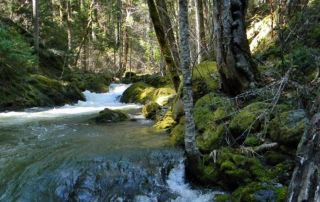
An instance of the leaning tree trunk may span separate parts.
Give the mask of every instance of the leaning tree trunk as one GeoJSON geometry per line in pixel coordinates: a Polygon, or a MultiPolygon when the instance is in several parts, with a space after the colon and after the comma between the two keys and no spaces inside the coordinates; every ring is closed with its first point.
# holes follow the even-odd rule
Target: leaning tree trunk
{"type": "Polygon", "coordinates": [[[166,62],[166,65],[168,70],[175,89],[178,92],[179,87],[180,83],[180,78],[177,70],[178,68],[177,67],[170,48],[170,44],[167,39],[166,36],[163,24],[156,5],[154,0],[147,0],[150,15],[159,44],[161,52],[166,62]]]}
{"type": "Polygon", "coordinates": [[[33,12],[33,24],[34,32],[33,30],[34,38],[34,48],[38,56],[39,54],[39,0],[32,0],[33,12]]]}
{"type": "Polygon", "coordinates": [[[297,151],[297,161],[296,166],[290,183],[287,202],[320,202],[320,112],[314,115],[308,128],[305,132],[299,144],[297,151]]]}
{"type": "Polygon", "coordinates": [[[179,0],[179,4],[180,8],[179,13],[180,38],[180,47],[181,53],[180,60],[181,68],[183,76],[183,101],[186,121],[185,126],[185,136],[184,140],[185,144],[185,148],[188,158],[194,160],[199,158],[199,151],[196,144],[195,137],[195,125],[193,117],[193,107],[192,84],[192,75],[190,67],[190,58],[189,35],[188,12],[188,0],[179,0]]]}
{"type": "Polygon", "coordinates": [[[217,66],[222,80],[222,89],[227,93],[233,95],[240,93],[249,87],[255,80],[257,70],[255,65],[252,60],[246,33],[245,22],[245,16],[247,4],[247,0],[214,0],[214,24],[215,46],[217,66]]]}

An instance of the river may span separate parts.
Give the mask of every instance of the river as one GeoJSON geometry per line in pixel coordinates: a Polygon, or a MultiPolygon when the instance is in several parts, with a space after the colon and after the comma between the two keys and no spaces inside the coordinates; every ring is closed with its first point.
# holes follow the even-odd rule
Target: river
{"type": "Polygon", "coordinates": [[[202,202],[211,201],[216,192],[209,190],[196,188],[189,184],[185,179],[183,151],[170,146],[168,136],[161,131],[156,131],[152,126],[152,122],[143,118],[139,113],[140,105],[132,104],[124,104],[119,102],[120,96],[129,85],[121,84],[112,84],[108,93],[97,94],[85,90],[86,101],[79,101],[77,104],[54,108],[34,108],[19,112],[8,112],[0,113],[0,201],[6,202],[17,201],[21,202],[38,201],[120,201],[161,201],[202,202]],[[97,124],[89,120],[106,107],[113,109],[119,109],[127,111],[137,121],[127,121],[119,123],[97,124]]]}

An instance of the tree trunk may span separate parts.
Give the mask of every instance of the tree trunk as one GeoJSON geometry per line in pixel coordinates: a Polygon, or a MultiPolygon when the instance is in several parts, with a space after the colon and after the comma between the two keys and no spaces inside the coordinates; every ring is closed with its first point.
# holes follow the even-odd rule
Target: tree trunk
{"type": "Polygon", "coordinates": [[[39,55],[39,0],[32,0],[33,10],[33,24],[34,32],[33,30],[34,38],[34,48],[38,55],[39,55]]]}
{"type": "Polygon", "coordinates": [[[257,70],[255,65],[252,60],[248,41],[246,36],[245,17],[247,2],[246,0],[214,0],[214,24],[215,44],[215,48],[217,65],[221,78],[223,91],[231,95],[235,95],[240,93],[247,89],[252,84],[255,82],[257,74],[257,70]]]}
{"type": "Polygon", "coordinates": [[[147,0],[149,9],[150,16],[153,23],[156,35],[160,46],[161,52],[165,59],[168,71],[169,71],[175,90],[178,91],[179,86],[180,84],[180,80],[179,76],[177,72],[177,68],[175,64],[175,61],[173,57],[170,49],[170,45],[165,36],[166,36],[164,28],[162,24],[160,16],[154,0],[147,0]]]}
{"type": "Polygon", "coordinates": [[[297,151],[297,161],[296,165],[290,184],[288,192],[288,202],[320,202],[320,146],[320,112],[314,115],[308,128],[303,135],[299,144],[297,151]]]}
{"type": "Polygon", "coordinates": [[[198,63],[201,63],[204,59],[207,52],[206,48],[205,37],[204,19],[203,6],[203,0],[194,0],[195,4],[196,18],[195,17],[196,23],[196,31],[197,49],[197,59],[198,63]]]}
{"type": "Polygon", "coordinates": [[[186,121],[185,126],[185,136],[184,140],[185,144],[185,148],[188,158],[194,160],[199,159],[200,155],[199,151],[196,144],[195,137],[195,125],[193,117],[193,106],[192,83],[192,73],[190,67],[190,58],[189,35],[188,11],[188,0],[179,0],[179,4],[180,8],[179,13],[180,38],[181,61],[180,61],[183,78],[183,101],[186,121]]]}
{"type": "Polygon", "coordinates": [[[180,66],[180,61],[178,47],[176,39],[175,40],[174,28],[172,25],[168,11],[166,2],[162,0],[156,0],[156,4],[158,8],[160,18],[162,22],[163,28],[164,26],[165,37],[168,41],[170,49],[171,49],[171,53],[175,63],[176,69],[179,73],[178,69],[180,66]]]}

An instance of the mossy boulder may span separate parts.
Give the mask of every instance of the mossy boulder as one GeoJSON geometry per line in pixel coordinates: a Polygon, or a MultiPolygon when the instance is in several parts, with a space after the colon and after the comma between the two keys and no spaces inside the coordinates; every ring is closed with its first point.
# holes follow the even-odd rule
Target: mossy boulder
{"type": "Polygon", "coordinates": [[[271,121],[269,125],[268,130],[270,137],[272,140],[284,145],[291,147],[296,147],[304,131],[305,126],[307,122],[306,114],[305,111],[300,109],[301,110],[293,110],[285,112],[279,114],[273,119],[271,121]]]}
{"type": "Polygon", "coordinates": [[[203,153],[207,153],[212,151],[212,150],[220,148],[222,145],[223,147],[224,139],[224,134],[226,133],[226,129],[224,125],[222,124],[218,125],[209,127],[205,130],[203,134],[197,137],[197,144],[199,148],[203,153]]]}
{"type": "Polygon", "coordinates": [[[176,123],[176,122],[173,117],[172,111],[171,110],[167,110],[167,111],[164,115],[159,118],[154,125],[155,128],[158,129],[162,130],[163,129],[169,129],[173,127],[176,123]]]}
{"type": "Polygon", "coordinates": [[[213,125],[213,122],[217,120],[221,119],[233,112],[233,105],[231,101],[227,98],[213,93],[210,93],[200,98],[196,103],[194,109],[194,117],[196,126],[199,131],[204,131],[208,126],[213,125]]]}
{"type": "Polygon", "coordinates": [[[252,182],[235,190],[232,195],[233,200],[231,201],[240,202],[266,202],[268,201],[281,202],[285,201],[287,194],[287,187],[283,186],[280,184],[273,183],[259,182],[252,182]]]}
{"type": "Polygon", "coordinates": [[[216,157],[210,156],[206,156],[202,164],[198,166],[199,170],[195,175],[199,175],[198,179],[199,179],[201,183],[207,183],[212,184],[223,187],[224,189],[232,191],[239,187],[255,181],[262,182],[270,179],[270,171],[261,164],[260,160],[254,157],[244,155],[240,153],[235,149],[225,147],[218,150],[216,150],[216,157]],[[215,157],[215,162],[212,161],[215,157]]]}
{"type": "Polygon", "coordinates": [[[148,119],[154,119],[152,120],[156,119],[157,111],[160,110],[160,105],[158,103],[154,102],[150,102],[148,103],[142,108],[142,112],[144,116],[148,119]]]}
{"type": "Polygon", "coordinates": [[[96,123],[111,123],[125,121],[129,119],[128,115],[118,110],[111,110],[107,108],[102,111],[98,113],[100,114],[96,117],[94,119],[96,123]]]}
{"type": "Polygon", "coordinates": [[[179,122],[179,124],[178,124],[174,127],[170,133],[170,139],[173,144],[173,145],[178,146],[184,146],[184,142],[185,126],[185,119],[186,118],[182,117],[179,122]]]}
{"type": "Polygon", "coordinates": [[[132,84],[129,88],[128,87],[125,91],[122,96],[120,101],[126,103],[139,103],[144,104],[150,102],[156,102],[160,105],[162,106],[168,104],[175,94],[175,92],[173,88],[167,87],[155,88],[147,84],[142,82],[132,84]]]}
{"type": "Polygon", "coordinates": [[[260,121],[258,118],[269,106],[269,104],[268,103],[260,102],[254,102],[256,103],[252,103],[245,107],[238,113],[233,117],[229,125],[229,128],[232,135],[237,138],[245,132],[256,132],[259,128],[261,119],[260,121]]]}
{"type": "Polygon", "coordinates": [[[31,75],[26,73],[25,75],[19,75],[12,80],[4,83],[0,87],[0,110],[15,110],[28,107],[33,107],[38,106],[42,107],[47,106],[53,106],[73,103],[79,100],[84,100],[84,96],[77,87],[72,84],[68,82],[59,81],[54,79],[49,78],[42,75],[31,75]]]}
{"type": "Polygon", "coordinates": [[[220,87],[220,82],[218,73],[216,63],[212,61],[204,61],[196,66],[193,70],[192,80],[193,84],[193,95],[195,99],[196,100],[210,92],[214,92],[215,91],[220,87]]]}
{"type": "Polygon", "coordinates": [[[142,82],[138,82],[133,84],[128,88],[125,90],[120,100],[121,102],[128,103],[139,103],[143,104],[146,103],[147,100],[151,100],[153,91],[155,90],[155,88],[149,85],[142,82]]]}

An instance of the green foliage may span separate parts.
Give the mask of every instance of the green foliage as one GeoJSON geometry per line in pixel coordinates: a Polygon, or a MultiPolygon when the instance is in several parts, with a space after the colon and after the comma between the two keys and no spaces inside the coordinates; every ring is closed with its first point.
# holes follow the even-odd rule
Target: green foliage
{"type": "Polygon", "coordinates": [[[23,71],[28,68],[32,68],[35,64],[36,58],[33,54],[33,50],[21,35],[20,35],[14,30],[13,29],[1,24],[1,21],[0,24],[0,70],[3,68],[7,67],[15,69],[15,71],[23,71]]]}

